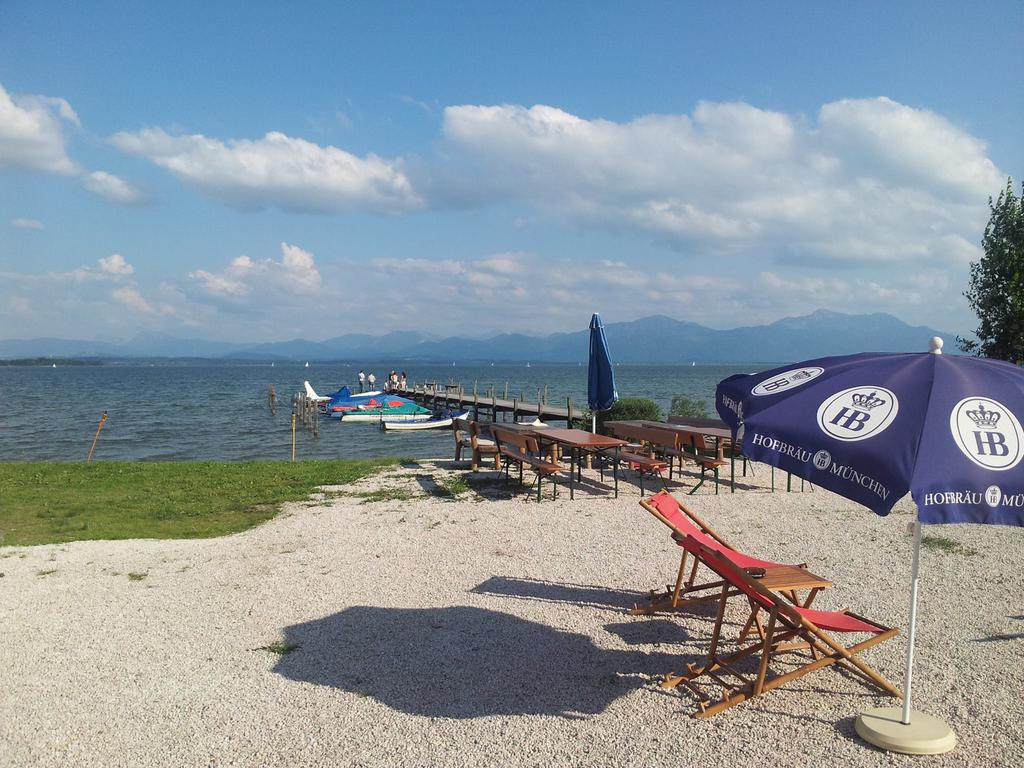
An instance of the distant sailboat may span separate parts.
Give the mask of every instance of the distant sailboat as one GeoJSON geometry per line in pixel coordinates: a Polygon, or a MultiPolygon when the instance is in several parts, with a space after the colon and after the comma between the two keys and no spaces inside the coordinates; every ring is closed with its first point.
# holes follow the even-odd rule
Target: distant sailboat
{"type": "Polygon", "coordinates": [[[691,367],[694,367],[695,365],[695,361],[691,361],[691,367]]]}
{"type": "Polygon", "coordinates": [[[310,363],[307,361],[305,364],[304,368],[308,368],[310,367],[310,363]]]}
{"type": "Polygon", "coordinates": [[[527,362],[526,365],[527,368],[531,367],[531,366],[530,362],[527,362]]]}
{"type": "Polygon", "coordinates": [[[275,364],[273,361],[271,364],[271,367],[274,367],[275,365],[275,364]]]}
{"type": "Polygon", "coordinates": [[[52,368],[56,368],[57,367],[55,363],[53,365],[52,363],[52,368]]]}

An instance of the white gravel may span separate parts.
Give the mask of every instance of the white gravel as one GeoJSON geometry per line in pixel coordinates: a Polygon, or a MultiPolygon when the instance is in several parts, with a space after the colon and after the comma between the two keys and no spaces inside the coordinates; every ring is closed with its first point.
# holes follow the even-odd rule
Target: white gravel
{"type": "MultiPolygon", "coordinates": [[[[924,549],[915,684],[915,705],[953,725],[961,744],[947,757],[913,758],[876,751],[853,735],[853,717],[864,707],[897,704],[830,668],[703,722],[688,717],[696,703],[686,691],[667,693],[657,687],[661,674],[698,660],[712,628],[708,613],[631,618],[626,611],[641,592],[673,578],[679,552],[662,527],[638,506],[638,487],[624,483],[619,500],[589,492],[541,502],[488,484],[453,501],[436,496],[437,483],[453,475],[450,461],[405,466],[346,489],[406,488],[416,499],[379,501],[333,495],[288,507],[279,517],[251,531],[214,540],[91,542],[0,550],[0,764],[22,766],[412,766],[657,765],[730,766],[1021,765],[1024,761],[1024,568],[1024,530],[990,526],[929,527],[925,533],[955,539],[959,553],[924,549]],[[298,646],[285,656],[258,649],[276,641],[298,646]]],[[[804,561],[837,584],[820,595],[816,607],[845,607],[904,628],[911,552],[905,529],[913,510],[906,499],[885,519],[823,491],[769,494],[762,486],[716,496],[708,486],[691,498],[694,508],[746,550],[786,562],[804,561]]],[[[902,679],[903,637],[868,651],[865,658],[897,683],[902,679]]],[[[768,468],[758,466],[758,481],[768,481],[768,468]]]]}

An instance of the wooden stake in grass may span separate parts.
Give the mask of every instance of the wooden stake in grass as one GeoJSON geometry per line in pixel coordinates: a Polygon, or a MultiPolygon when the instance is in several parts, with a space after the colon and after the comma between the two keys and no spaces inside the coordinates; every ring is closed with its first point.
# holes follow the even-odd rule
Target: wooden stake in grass
{"type": "Polygon", "coordinates": [[[292,444],[291,461],[295,463],[296,457],[296,415],[293,410],[292,417],[292,444]]]}
{"type": "Polygon", "coordinates": [[[91,463],[100,432],[102,429],[107,418],[107,412],[105,409],[102,414],[87,458],[87,463],[91,463]]]}

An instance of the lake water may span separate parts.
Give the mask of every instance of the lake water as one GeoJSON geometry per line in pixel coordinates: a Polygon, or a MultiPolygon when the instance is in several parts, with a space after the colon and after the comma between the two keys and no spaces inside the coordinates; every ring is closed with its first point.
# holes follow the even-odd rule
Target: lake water
{"type": "MultiPolygon", "coordinates": [[[[111,364],[99,366],[33,367],[0,366],[0,460],[85,460],[102,411],[109,413],[95,452],[95,460],[289,459],[291,450],[290,418],[292,394],[300,391],[306,378],[321,395],[355,382],[358,365],[316,364],[307,369],[300,364],[221,365],[171,364],[111,364]],[[269,416],[266,391],[271,384],[278,395],[277,416],[269,416]]],[[[406,367],[409,382],[454,380],[483,394],[493,385],[497,395],[523,396],[532,403],[546,384],[549,403],[562,405],[571,396],[574,410],[586,408],[587,366],[561,365],[458,365],[406,367]]],[[[299,426],[296,451],[299,458],[428,457],[450,455],[453,443],[450,431],[383,432],[374,424],[351,424],[322,418],[318,440],[299,426]]],[[[705,399],[712,414],[715,385],[728,375],[773,367],[757,364],[680,366],[617,365],[616,378],[620,396],[649,397],[666,410],[674,395],[705,399]]],[[[385,378],[391,367],[371,369],[381,379],[385,378]]]]}

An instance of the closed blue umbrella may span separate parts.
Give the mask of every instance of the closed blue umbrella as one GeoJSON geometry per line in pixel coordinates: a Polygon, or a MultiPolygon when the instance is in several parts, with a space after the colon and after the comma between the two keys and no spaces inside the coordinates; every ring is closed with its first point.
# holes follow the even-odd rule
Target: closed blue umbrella
{"type": "Polygon", "coordinates": [[[615,381],[614,372],[603,324],[598,313],[594,313],[590,323],[590,345],[588,375],[588,405],[594,415],[592,429],[596,433],[596,412],[610,410],[619,399],[615,381]]]}
{"type": "Polygon", "coordinates": [[[716,394],[716,410],[735,432],[741,429],[744,455],[783,469],[885,515],[909,490],[919,510],[915,528],[904,706],[897,720],[891,710],[873,710],[859,716],[856,730],[869,741],[896,751],[937,752],[952,749],[956,739],[942,722],[910,710],[921,523],[982,523],[1024,526],[1024,371],[1006,363],[976,358],[941,355],[942,340],[932,339],[932,354],[864,354],[816,359],[750,375],[733,376],[720,382],[716,394]]]}

